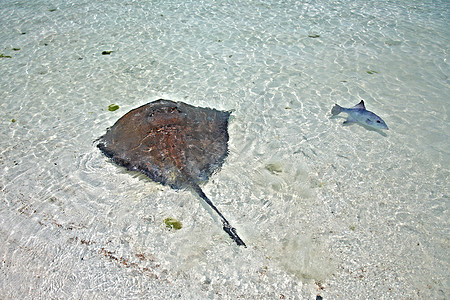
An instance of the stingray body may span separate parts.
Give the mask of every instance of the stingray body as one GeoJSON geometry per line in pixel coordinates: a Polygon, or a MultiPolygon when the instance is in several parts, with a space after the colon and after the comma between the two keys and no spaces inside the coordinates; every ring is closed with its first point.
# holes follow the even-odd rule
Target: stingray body
{"type": "Polygon", "coordinates": [[[228,152],[228,121],[230,113],[213,109],[196,107],[180,102],[160,99],[132,110],[119,119],[103,136],[99,138],[98,148],[118,165],[123,166],[132,171],[140,172],[157,182],[175,189],[191,188],[218,214],[222,221],[223,228],[238,245],[246,246],[234,229],[204,193],[198,184],[206,180],[222,164],[228,152]]]}

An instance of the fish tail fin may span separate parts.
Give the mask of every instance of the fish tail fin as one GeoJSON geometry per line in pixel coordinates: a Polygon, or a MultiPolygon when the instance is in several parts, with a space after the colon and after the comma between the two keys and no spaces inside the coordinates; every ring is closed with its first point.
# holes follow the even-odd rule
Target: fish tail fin
{"type": "Polygon", "coordinates": [[[223,229],[231,238],[231,239],[235,241],[238,246],[242,246],[246,247],[246,245],[237,233],[235,228],[231,226],[229,222],[216,207],[212,202],[204,193],[197,183],[191,182],[191,185],[194,190],[220,217],[223,225],[223,229]]]}
{"type": "Polygon", "coordinates": [[[333,116],[335,115],[339,115],[337,114],[341,113],[342,109],[342,107],[337,104],[335,104],[332,109],[331,112],[333,116]]]}

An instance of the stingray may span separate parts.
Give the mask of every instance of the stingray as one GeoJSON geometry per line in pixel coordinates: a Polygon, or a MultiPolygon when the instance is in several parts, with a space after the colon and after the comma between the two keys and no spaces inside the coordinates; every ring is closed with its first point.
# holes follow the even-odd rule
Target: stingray
{"type": "Polygon", "coordinates": [[[223,163],[228,153],[228,120],[231,112],[207,108],[196,107],[180,102],[160,99],[132,110],[120,118],[112,127],[108,128],[106,134],[100,137],[97,147],[116,164],[124,167],[131,171],[141,172],[154,181],[169,186],[174,189],[191,189],[211,207],[218,215],[222,221],[223,229],[238,245],[246,246],[235,230],[198,185],[207,180],[223,163]]]}

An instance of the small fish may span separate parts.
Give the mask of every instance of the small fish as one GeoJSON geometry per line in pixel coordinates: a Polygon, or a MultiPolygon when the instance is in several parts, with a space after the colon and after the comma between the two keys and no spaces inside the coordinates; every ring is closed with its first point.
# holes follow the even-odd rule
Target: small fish
{"type": "Polygon", "coordinates": [[[335,104],[331,111],[333,116],[337,115],[342,112],[347,113],[348,117],[346,121],[343,122],[343,124],[360,123],[374,129],[383,129],[388,130],[388,127],[384,121],[377,115],[370,111],[366,110],[363,99],[360,103],[351,108],[346,108],[342,107],[337,104],[335,104]]]}

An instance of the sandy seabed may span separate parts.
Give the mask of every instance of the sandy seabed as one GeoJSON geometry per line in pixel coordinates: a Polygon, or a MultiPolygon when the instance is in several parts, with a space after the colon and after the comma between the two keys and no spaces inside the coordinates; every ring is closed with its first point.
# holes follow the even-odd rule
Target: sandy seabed
{"type": "Polygon", "coordinates": [[[447,299],[449,295],[449,131],[448,122],[449,68],[448,64],[449,18],[447,1],[404,2],[326,1],[150,1],[21,1],[2,2],[0,13],[0,126],[0,299],[314,299],[319,295],[325,299],[447,299]],[[94,141],[129,110],[162,97],[194,105],[232,111],[229,127],[229,154],[222,168],[201,187],[236,228],[248,247],[237,247],[222,230],[212,214],[190,190],[175,191],[112,164],[96,147],[94,141]],[[349,108],[362,100],[389,125],[390,131],[377,132],[358,125],[342,126],[343,117],[330,118],[330,109],[336,103],[349,108]],[[184,224],[181,230],[169,230],[163,223],[169,216],[184,224]],[[112,103],[121,107],[113,112],[107,109],[112,103]]]}

